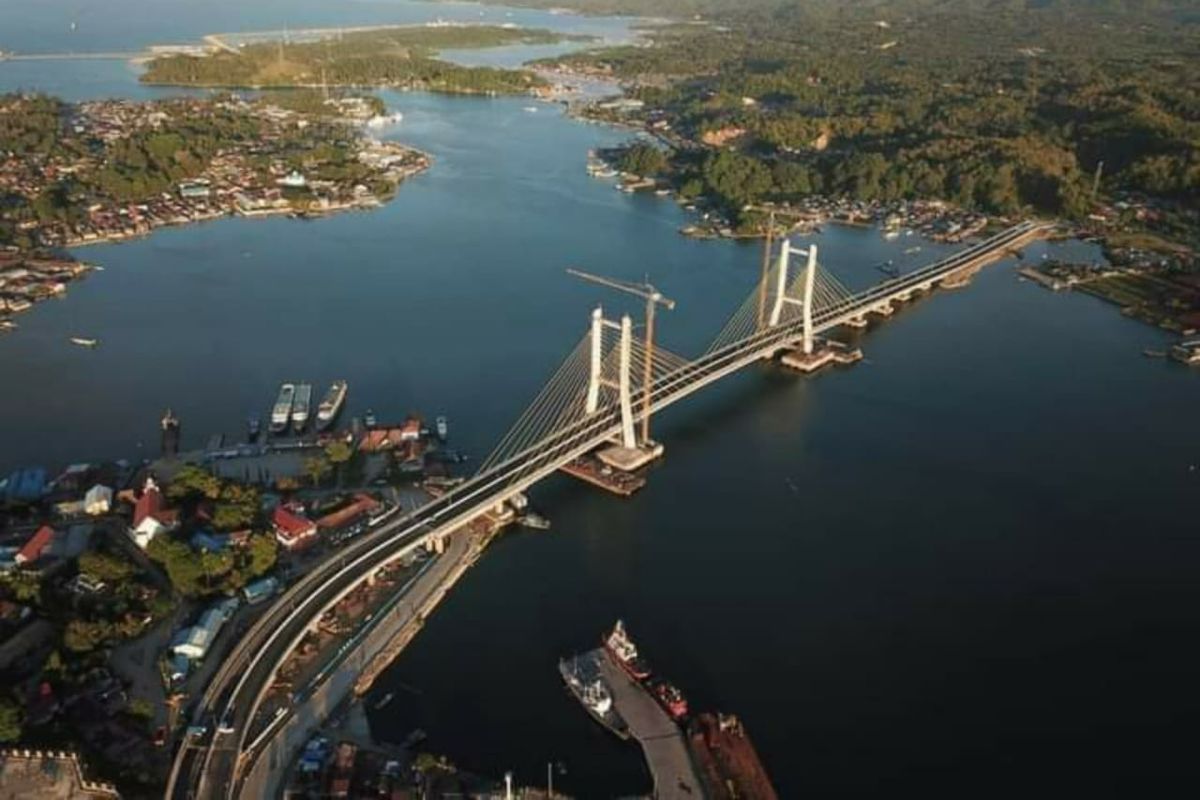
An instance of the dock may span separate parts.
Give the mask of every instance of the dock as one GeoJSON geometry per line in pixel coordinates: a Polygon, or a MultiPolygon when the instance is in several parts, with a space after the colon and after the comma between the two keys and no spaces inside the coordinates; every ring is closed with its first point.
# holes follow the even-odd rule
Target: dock
{"type": "Polygon", "coordinates": [[[683,733],[645,688],[630,677],[603,647],[587,653],[598,664],[601,674],[611,691],[615,707],[627,724],[631,735],[639,742],[654,780],[653,796],[659,800],[694,800],[703,796],[702,784],[690,757],[683,733]]]}

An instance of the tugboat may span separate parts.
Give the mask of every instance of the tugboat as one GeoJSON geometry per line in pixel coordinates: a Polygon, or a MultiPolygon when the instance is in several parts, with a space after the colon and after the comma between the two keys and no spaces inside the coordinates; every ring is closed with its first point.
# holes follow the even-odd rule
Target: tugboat
{"type": "Polygon", "coordinates": [[[688,715],[688,702],[680,690],[672,684],[664,680],[658,680],[653,683],[651,690],[654,697],[674,720],[679,721],[688,715]]]}
{"type": "Polygon", "coordinates": [[[343,380],[338,380],[332,384],[319,405],[318,409],[316,426],[318,431],[323,431],[329,428],[339,413],[345,401],[349,385],[343,380]]]}
{"type": "Polygon", "coordinates": [[[649,666],[639,655],[637,648],[627,634],[622,621],[618,620],[613,629],[603,641],[604,647],[617,661],[627,673],[637,681],[642,681],[650,677],[651,673],[649,666]]]}

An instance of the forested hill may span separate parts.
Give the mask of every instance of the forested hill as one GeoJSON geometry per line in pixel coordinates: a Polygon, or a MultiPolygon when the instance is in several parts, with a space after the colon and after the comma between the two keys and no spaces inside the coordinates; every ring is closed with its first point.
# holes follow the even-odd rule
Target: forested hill
{"type": "MultiPolygon", "coordinates": [[[[1076,217],[1088,214],[1097,202],[1134,190],[1184,205],[1193,218],[1200,193],[1200,24],[1182,23],[1186,4],[1172,0],[1045,0],[903,0],[888,2],[738,0],[739,13],[728,0],[670,0],[653,4],[660,12],[701,3],[719,13],[716,24],[675,24],[649,29],[653,45],[611,49],[570,57],[576,65],[613,70],[646,105],[644,122],[666,126],[681,143],[708,144],[704,149],[680,147],[672,164],[680,183],[723,201],[731,210],[764,199],[786,200],[813,193],[882,201],[919,197],[945,199],[990,211],[1010,213],[1024,209],[1076,217]]],[[[608,0],[574,0],[586,6],[608,0]]]]}
{"type": "Polygon", "coordinates": [[[727,18],[770,12],[827,15],[831,14],[886,13],[906,14],[933,11],[953,11],[1007,13],[1030,11],[1058,11],[1112,15],[1169,15],[1177,19],[1200,19],[1200,10],[1194,0],[505,0],[503,4],[547,8],[567,8],[591,14],[624,14],[678,18],[701,16],[727,18]]]}

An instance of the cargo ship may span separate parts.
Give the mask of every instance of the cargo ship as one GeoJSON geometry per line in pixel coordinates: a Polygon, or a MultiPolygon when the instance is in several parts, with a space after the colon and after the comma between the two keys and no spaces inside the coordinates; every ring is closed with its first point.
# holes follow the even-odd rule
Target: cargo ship
{"type": "Polygon", "coordinates": [[[291,420],[296,433],[303,432],[308,422],[310,413],[312,394],[312,386],[308,384],[299,384],[296,389],[291,415],[291,420]]]}
{"type": "Polygon", "coordinates": [[[274,433],[280,433],[286,430],[290,420],[293,403],[296,392],[296,385],[289,383],[283,383],[272,411],[270,429],[274,433]]]}
{"type": "Polygon", "coordinates": [[[348,390],[348,383],[343,380],[338,380],[332,384],[319,405],[318,409],[316,426],[318,431],[323,431],[330,427],[343,407],[348,390]]]}
{"type": "Polygon", "coordinates": [[[647,663],[640,657],[636,646],[629,637],[624,627],[623,621],[618,620],[612,630],[603,641],[604,646],[613,656],[625,671],[637,681],[642,681],[650,677],[651,672],[647,663]]]}
{"type": "Polygon", "coordinates": [[[610,688],[599,674],[598,666],[590,660],[589,654],[568,659],[562,659],[559,663],[559,670],[568,688],[589,714],[597,721],[622,739],[627,739],[629,735],[628,725],[616,709],[610,688]]]}

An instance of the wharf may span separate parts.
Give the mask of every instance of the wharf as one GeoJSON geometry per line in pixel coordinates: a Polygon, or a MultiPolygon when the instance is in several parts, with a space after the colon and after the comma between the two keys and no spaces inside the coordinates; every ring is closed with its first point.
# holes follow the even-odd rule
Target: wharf
{"type": "Polygon", "coordinates": [[[629,496],[645,486],[646,481],[644,477],[615,469],[591,455],[584,455],[566,464],[560,468],[562,472],[621,496],[629,496]]]}
{"type": "Polygon", "coordinates": [[[601,676],[609,686],[615,707],[627,724],[631,734],[640,744],[654,780],[653,796],[659,800],[694,800],[702,795],[702,785],[689,754],[682,731],[671,719],[644,687],[635,681],[619,666],[605,649],[600,648],[586,654],[598,665],[601,676]]]}

